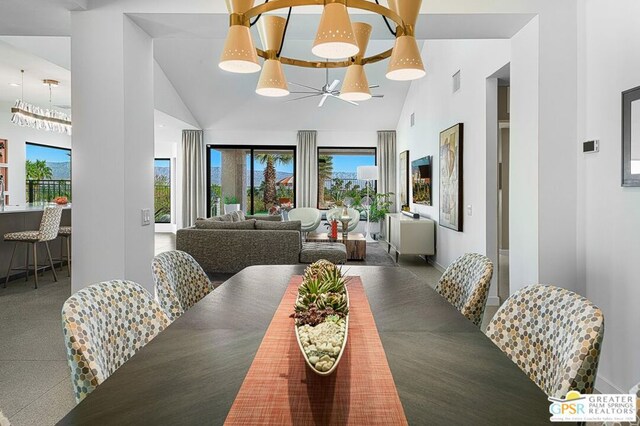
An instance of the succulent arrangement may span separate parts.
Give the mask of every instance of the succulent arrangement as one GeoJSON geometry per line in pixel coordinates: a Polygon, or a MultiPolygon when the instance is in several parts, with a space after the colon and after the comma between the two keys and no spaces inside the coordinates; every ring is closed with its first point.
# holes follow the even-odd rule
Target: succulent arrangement
{"type": "Polygon", "coordinates": [[[332,263],[325,260],[321,260],[308,267],[305,271],[303,281],[299,287],[294,312],[291,316],[295,321],[296,334],[302,351],[308,364],[319,374],[325,375],[330,374],[338,363],[346,342],[349,307],[348,294],[346,288],[346,280],[340,268],[332,263]]]}

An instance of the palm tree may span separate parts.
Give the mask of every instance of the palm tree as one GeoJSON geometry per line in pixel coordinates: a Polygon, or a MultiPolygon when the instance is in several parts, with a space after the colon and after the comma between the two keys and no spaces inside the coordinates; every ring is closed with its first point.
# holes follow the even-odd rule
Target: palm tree
{"type": "Polygon", "coordinates": [[[28,180],[43,180],[52,179],[53,174],[51,168],[47,165],[45,160],[37,160],[33,161],[27,160],[25,165],[26,169],[26,175],[28,180]]]}
{"type": "Polygon", "coordinates": [[[266,164],[264,171],[264,185],[263,199],[266,207],[276,204],[276,170],[275,165],[280,164],[285,165],[290,164],[293,160],[293,156],[290,154],[257,154],[256,157],[261,164],[266,164]]]}
{"type": "Polygon", "coordinates": [[[318,162],[318,193],[319,207],[322,208],[324,203],[325,182],[333,177],[333,157],[326,155],[320,155],[318,162]]]}

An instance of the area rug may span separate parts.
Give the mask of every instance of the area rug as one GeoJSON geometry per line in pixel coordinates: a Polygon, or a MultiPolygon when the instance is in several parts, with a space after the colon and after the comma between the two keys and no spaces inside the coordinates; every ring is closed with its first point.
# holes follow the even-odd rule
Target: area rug
{"type": "Polygon", "coordinates": [[[225,425],[373,425],[406,425],[407,422],[365,292],[359,277],[352,277],[348,284],[350,303],[349,331],[347,345],[341,361],[334,373],[327,377],[318,376],[308,368],[296,341],[293,321],[289,316],[292,311],[302,277],[293,276],[227,417],[225,425]]]}
{"type": "Polygon", "coordinates": [[[366,260],[362,261],[353,260],[347,262],[348,265],[357,266],[387,266],[396,267],[398,266],[395,262],[391,254],[387,253],[386,247],[379,243],[375,242],[373,243],[367,243],[367,247],[366,260]]]}

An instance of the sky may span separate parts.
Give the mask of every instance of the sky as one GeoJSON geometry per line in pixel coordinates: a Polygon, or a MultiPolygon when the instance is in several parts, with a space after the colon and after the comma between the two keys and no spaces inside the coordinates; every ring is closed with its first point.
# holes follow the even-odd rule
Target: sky
{"type": "MultiPolygon", "coordinates": [[[[333,168],[334,172],[356,172],[358,166],[369,165],[375,165],[375,156],[371,155],[368,156],[342,155],[333,156],[333,168]]],[[[220,167],[221,163],[221,152],[211,148],[211,165],[215,167],[220,167]]],[[[276,169],[281,172],[293,173],[293,163],[286,165],[277,164],[276,169]]],[[[259,171],[264,170],[264,166],[258,162],[254,166],[254,170],[259,171]]]]}
{"type": "Polygon", "coordinates": [[[58,163],[70,162],[70,157],[67,155],[70,154],[70,150],[59,148],[36,145],[26,143],[26,159],[31,161],[40,160],[44,160],[51,163],[57,162],[58,163]]]}

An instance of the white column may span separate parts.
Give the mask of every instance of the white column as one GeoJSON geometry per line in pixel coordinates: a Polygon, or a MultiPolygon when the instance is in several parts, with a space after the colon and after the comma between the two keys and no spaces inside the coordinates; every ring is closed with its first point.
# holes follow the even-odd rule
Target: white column
{"type": "Polygon", "coordinates": [[[154,149],[153,62],[151,38],[120,11],[99,9],[72,13],[72,100],[74,125],[73,144],[73,266],[72,289],[76,291],[96,282],[113,279],[127,279],[137,282],[152,291],[153,287],[149,266],[154,253],[153,202],[153,167],[154,149]],[[141,209],[150,209],[151,225],[142,225],[141,209]]]}

